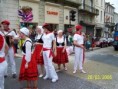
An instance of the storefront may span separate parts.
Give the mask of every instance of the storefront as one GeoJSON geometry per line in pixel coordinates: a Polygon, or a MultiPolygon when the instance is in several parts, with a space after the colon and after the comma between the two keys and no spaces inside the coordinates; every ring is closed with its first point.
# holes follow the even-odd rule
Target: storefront
{"type": "Polygon", "coordinates": [[[103,28],[99,27],[96,27],[96,32],[95,37],[102,37],[103,28]]]}
{"type": "Polygon", "coordinates": [[[59,28],[60,12],[59,14],[60,8],[58,7],[61,7],[57,4],[50,3],[46,3],[45,8],[45,23],[49,23],[53,25],[52,26],[54,30],[58,30],[59,28]]]}

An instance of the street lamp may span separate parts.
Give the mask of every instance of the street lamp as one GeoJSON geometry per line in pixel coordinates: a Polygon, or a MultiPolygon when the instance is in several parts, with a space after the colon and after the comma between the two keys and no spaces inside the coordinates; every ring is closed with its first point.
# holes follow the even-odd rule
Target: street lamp
{"type": "Polygon", "coordinates": [[[70,10],[69,15],[70,20],[69,18],[70,24],[70,28],[71,26],[71,21],[75,21],[76,19],[75,20],[76,15],[76,11],[74,10],[70,10]]]}

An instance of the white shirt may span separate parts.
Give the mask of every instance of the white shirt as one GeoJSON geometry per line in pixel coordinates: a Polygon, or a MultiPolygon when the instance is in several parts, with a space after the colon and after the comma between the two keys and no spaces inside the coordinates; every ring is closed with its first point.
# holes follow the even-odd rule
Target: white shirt
{"type": "Polygon", "coordinates": [[[54,33],[45,34],[44,32],[44,35],[42,37],[43,43],[43,47],[46,48],[51,49],[52,45],[52,41],[56,40],[55,39],[54,33]]]}
{"type": "MultiPolygon", "coordinates": [[[[4,53],[5,49],[5,40],[4,38],[4,43],[2,49],[0,51],[0,57],[4,57],[5,55],[5,51],[4,53]]],[[[4,36],[4,35],[0,30],[0,35],[4,36]]]]}
{"type": "Polygon", "coordinates": [[[31,39],[28,38],[28,39],[27,39],[24,41],[23,47],[25,45],[26,46],[26,49],[25,50],[26,53],[23,53],[25,55],[25,58],[27,62],[30,62],[31,61],[32,50],[31,51],[32,43],[31,43],[32,42],[31,39]],[[26,40],[29,40],[29,41],[26,40]],[[27,42],[26,41],[27,41],[27,42]],[[30,41],[30,42],[29,41],[30,41]]]}
{"type": "Polygon", "coordinates": [[[18,37],[14,31],[4,31],[5,36],[6,35],[13,36],[13,38],[14,38],[18,37]]]}
{"type": "Polygon", "coordinates": [[[84,44],[84,39],[83,35],[75,34],[73,38],[74,41],[78,41],[77,42],[79,45],[84,44]]]}

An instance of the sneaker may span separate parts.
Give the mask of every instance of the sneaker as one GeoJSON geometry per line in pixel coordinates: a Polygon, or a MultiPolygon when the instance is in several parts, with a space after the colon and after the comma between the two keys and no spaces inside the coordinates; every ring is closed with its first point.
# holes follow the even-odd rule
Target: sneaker
{"type": "Polygon", "coordinates": [[[18,75],[14,74],[13,73],[12,78],[16,78],[17,76],[18,75]]]}
{"type": "Polygon", "coordinates": [[[41,74],[40,73],[39,78],[43,77],[43,74],[41,74]]]}
{"type": "Polygon", "coordinates": [[[44,80],[47,80],[48,78],[48,76],[43,77],[44,80]]]}
{"type": "Polygon", "coordinates": [[[60,72],[61,70],[62,69],[57,69],[56,72],[60,72]]]}
{"type": "Polygon", "coordinates": [[[73,73],[74,74],[78,71],[74,70],[73,73]]]}
{"type": "Polygon", "coordinates": [[[81,73],[87,74],[86,73],[84,70],[81,70],[81,73]]]}
{"type": "Polygon", "coordinates": [[[52,79],[52,83],[54,83],[59,80],[57,79],[52,79]]]}

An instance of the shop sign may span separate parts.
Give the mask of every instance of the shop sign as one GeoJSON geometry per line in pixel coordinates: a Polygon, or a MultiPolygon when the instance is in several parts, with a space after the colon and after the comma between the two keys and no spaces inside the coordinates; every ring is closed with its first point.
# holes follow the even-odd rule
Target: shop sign
{"type": "Polygon", "coordinates": [[[56,15],[57,17],[58,13],[58,12],[51,11],[47,11],[47,14],[52,15],[56,15]]]}

